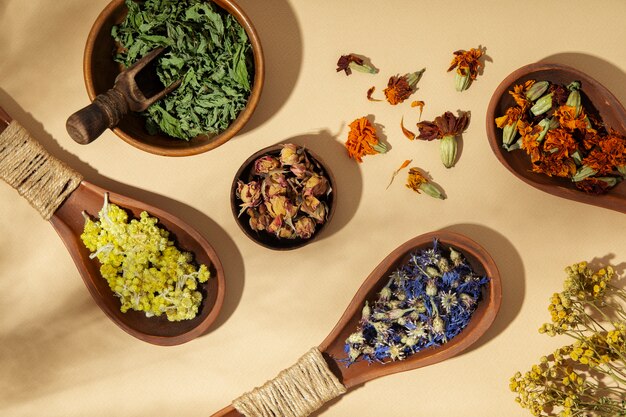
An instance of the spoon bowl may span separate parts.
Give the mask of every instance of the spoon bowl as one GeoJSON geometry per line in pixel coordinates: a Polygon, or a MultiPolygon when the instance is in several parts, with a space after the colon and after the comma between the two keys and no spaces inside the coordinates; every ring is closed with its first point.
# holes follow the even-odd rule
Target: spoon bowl
{"type": "MultiPolygon", "coordinates": [[[[457,355],[474,343],[487,331],[495,319],[500,307],[502,295],[500,274],[495,263],[487,251],[466,236],[448,231],[439,231],[424,234],[407,241],[392,252],[372,271],[358,290],[335,327],[318,347],[332,372],[347,389],[360,385],[377,378],[434,364],[457,355]],[[410,259],[410,255],[417,250],[431,248],[435,237],[444,247],[452,247],[461,252],[476,274],[489,276],[490,282],[483,290],[482,299],[473,314],[470,322],[461,333],[443,345],[422,350],[402,360],[384,363],[360,361],[347,367],[340,361],[345,357],[344,344],[347,337],[356,330],[365,301],[372,301],[376,299],[379,291],[387,284],[391,273],[410,259]]],[[[242,415],[232,406],[227,406],[211,417],[236,417],[242,415]]]]}
{"type": "MultiPolygon", "coordinates": [[[[115,324],[132,336],[149,343],[166,346],[185,343],[205,333],[218,316],[224,300],[224,274],[222,264],[216,253],[208,241],[193,228],[178,218],[158,208],[128,197],[112,192],[83,180],[78,186],[55,211],[49,221],[55,229],[70,253],[88,290],[96,303],[115,324]],[[125,209],[133,218],[138,218],[142,211],[146,211],[152,216],[157,217],[161,226],[168,230],[179,248],[192,253],[197,264],[207,264],[212,277],[198,288],[204,297],[195,319],[173,322],[168,321],[165,316],[147,318],[143,312],[130,311],[121,313],[119,300],[113,293],[99,271],[100,264],[97,259],[89,259],[90,252],[79,239],[84,227],[84,219],[81,213],[85,211],[92,217],[96,217],[102,206],[105,192],[109,192],[110,201],[125,209]]],[[[12,119],[4,110],[0,107],[0,134],[4,131],[12,119]]]]}
{"type": "Polygon", "coordinates": [[[626,213],[626,188],[625,184],[619,184],[605,194],[599,195],[591,195],[577,189],[569,179],[553,177],[533,172],[530,159],[523,150],[508,152],[502,146],[502,130],[496,127],[494,119],[504,114],[509,107],[516,103],[508,92],[516,85],[532,79],[539,81],[544,80],[560,84],[568,84],[573,81],[577,80],[581,82],[581,94],[584,108],[590,109],[602,119],[607,129],[611,128],[626,136],[626,111],[622,105],[612,93],[597,81],[581,71],[565,65],[545,63],[534,63],[520,68],[513,72],[502,81],[493,94],[488,106],[486,117],[486,129],[490,146],[497,158],[507,169],[524,182],[536,188],[553,195],[584,203],[606,208],[626,213]]]}

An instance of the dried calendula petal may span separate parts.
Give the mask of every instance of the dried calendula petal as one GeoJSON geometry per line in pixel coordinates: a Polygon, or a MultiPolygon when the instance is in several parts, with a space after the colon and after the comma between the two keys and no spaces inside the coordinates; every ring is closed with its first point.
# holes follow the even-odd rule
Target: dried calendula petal
{"type": "Polygon", "coordinates": [[[424,106],[425,106],[425,102],[416,100],[411,103],[411,107],[418,107],[420,111],[419,118],[421,121],[421,118],[424,106]]]}
{"type": "Polygon", "coordinates": [[[377,99],[372,97],[373,94],[375,90],[375,86],[372,86],[372,87],[368,89],[367,94],[367,99],[370,101],[382,101],[381,99],[377,99]]]}
{"type": "Polygon", "coordinates": [[[413,132],[405,128],[404,124],[403,123],[403,117],[402,117],[400,125],[402,131],[405,136],[410,140],[414,140],[416,136],[417,135],[413,132]]]}
{"type": "Polygon", "coordinates": [[[391,179],[386,189],[390,188],[389,187],[393,182],[398,173],[409,165],[412,161],[413,160],[405,160],[401,166],[393,172],[391,179]]]}
{"type": "Polygon", "coordinates": [[[362,162],[362,157],[366,155],[373,155],[379,153],[385,153],[387,149],[386,145],[378,140],[375,128],[369,120],[365,117],[358,118],[351,123],[347,141],[345,142],[345,146],[348,152],[349,157],[354,159],[359,162],[362,162]]]}

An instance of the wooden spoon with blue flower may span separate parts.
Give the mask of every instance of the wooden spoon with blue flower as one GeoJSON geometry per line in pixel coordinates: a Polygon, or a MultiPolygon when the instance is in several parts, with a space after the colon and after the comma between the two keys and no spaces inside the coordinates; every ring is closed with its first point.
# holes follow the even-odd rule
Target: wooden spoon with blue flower
{"type": "Polygon", "coordinates": [[[305,416],[352,388],[379,377],[431,365],[459,354],[479,339],[489,328],[495,319],[501,303],[501,283],[498,269],[490,255],[474,241],[462,235],[446,231],[439,231],[422,235],[407,241],[387,256],[372,272],[358,290],[338,323],[322,343],[299,359],[295,365],[283,371],[274,379],[233,401],[233,404],[216,413],[212,417],[305,416]]]}

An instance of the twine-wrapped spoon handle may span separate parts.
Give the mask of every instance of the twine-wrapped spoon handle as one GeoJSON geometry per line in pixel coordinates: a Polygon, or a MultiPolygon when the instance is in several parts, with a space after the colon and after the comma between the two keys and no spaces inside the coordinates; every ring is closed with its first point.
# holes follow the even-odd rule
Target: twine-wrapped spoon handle
{"type": "Polygon", "coordinates": [[[79,185],[83,177],[78,173],[56,158],[51,155],[17,122],[13,119],[0,134],[0,177],[19,192],[41,215],[46,220],[50,220],[54,212],[79,185]]]}

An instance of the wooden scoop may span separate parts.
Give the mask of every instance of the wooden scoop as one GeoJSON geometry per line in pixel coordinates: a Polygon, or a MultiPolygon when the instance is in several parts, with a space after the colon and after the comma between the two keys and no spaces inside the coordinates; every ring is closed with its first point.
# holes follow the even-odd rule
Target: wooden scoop
{"type": "MultiPolygon", "coordinates": [[[[84,209],[90,216],[95,217],[103,204],[103,197],[106,190],[83,180],[77,186],[52,214],[49,220],[61,238],[72,257],[86,286],[96,303],[115,324],[134,337],[156,345],[172,345],[181,344],[203,334],[216,319],[223,303],[224,295],[224,275],[222,265],[216,253],[208,241],[189,225],[170,213],[128,197],[109,191],[110,201],[125,209],[137,219],[143,210],[158,218],[161,225],[168,230],[180,249],[193,253],[195,262],[207,264],[212,276],[200,289],[204,297],[197,316],[193,319],[170,323],[164,316],[147,318],[144,313],[132,311],[120,313],[120,302],[110,289],[105,279],[100,276],[98,259],[89,259],[90,254],[79,238],[85,224],[81,213],[84,209]]],[[[20,158],[15,165],[19,169],[27,169],[45,159],[61,163],[42,149],[36,159],[20,158]]],[[[0,135],[8,127],[13,119],[0,107],[0,135]]],[[[0,171],[8,165],[12,155],[6,155],[4,159],[0,156],[0,171]]],[[[19,142],[34,143],[39,146],[32,138],[21,138],[19,142]]]]}
{"type": "MultiPolygon", "coordinates": [[[[393,251],[373,270],[359,289],[336,326],[318,347],[331,371],[348,390],[373,379],[391,374],[410,370],[433,364],[457,355],[479,339],[484,334],[494,321],[501,304],[501,281],[497,267],[488,253],[475,242],[462,235],[446,231],[439,231],[421,235],[408,241],[393,251]],[[483,292],[483,297],[474,313],[468,326],[457,336],[441,346],[423,350],[403,360],[383,364],[360,361],[347,367],[339,361],[345,357],[344,344],[347,337],[356,330],[366,300],[370,301],[377,299],[377,293],[389,282],[389,275],[400,266],[407,263],[414,251],[432,247],[433,238],[437,238],[442,245],[452,247],[461,252],[477,274],[489,276],[490,282],[483,292]]],[[[237,417],[242,415],[231,405],[214,414],[213,417],[237,417]]]]}
{"type": "Polygon", "coordinates": [[[71,115],[66,122],[66,128],[71,138],[82,145],[90,143],[102,134],[106,128],[114,128],[129,111],[138,112],[144,111],[151,105],[179,86],[182,81],[178,80],[164,88],[154,87],[160,83],[153,67],[145,68],[163,52],[165,48],[156,48],[127,69],[123,71],[117,76],[113,87],[105,93],[97,96],[91,104],[71,115]]]}

